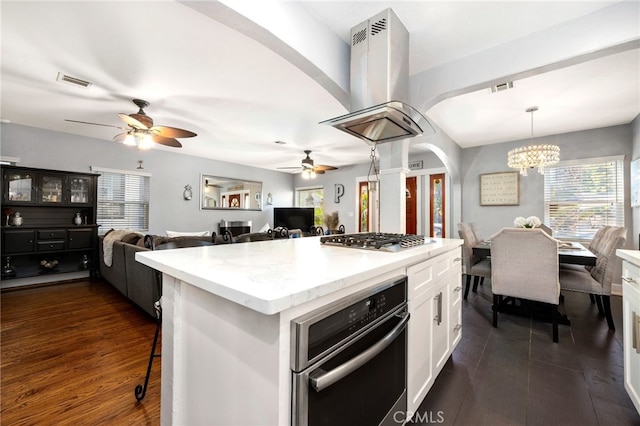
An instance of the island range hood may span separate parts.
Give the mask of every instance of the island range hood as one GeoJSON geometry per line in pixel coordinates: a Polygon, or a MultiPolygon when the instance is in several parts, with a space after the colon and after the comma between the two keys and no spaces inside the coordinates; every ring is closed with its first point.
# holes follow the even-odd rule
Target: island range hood
{"type": "Polygon", "coordinates": [[[387,9],[351,29],[351,58],[350,63],[351,113],[321,122],[320,124],[328,124],[338,129],[364,140],[369,144],[384,143],[418,136],[424,133],[435,133],[434,129],[425,117],[413,107],[404,102],[408,97],[409,73],[409,33],[399,19],[391,9],[387,9]]]}

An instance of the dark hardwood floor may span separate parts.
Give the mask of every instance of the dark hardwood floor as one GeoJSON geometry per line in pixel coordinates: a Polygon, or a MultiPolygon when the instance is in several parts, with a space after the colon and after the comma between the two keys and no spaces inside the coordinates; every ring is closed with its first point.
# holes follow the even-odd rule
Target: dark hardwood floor
{"type": "Polygon", "coordinates": [[[155,361],[147,395],[141,403],[137,403],[134,394],[135,385],[143,381],[155,326],[155,320],[124,298],[110,285],[100,280],[88,280],[36,288],[4,291],[0,294],[1,302],[1,365],[1,401],[0,420],[3,425],[48,425],[59,424],[96,425],[100,424],[119,425],[158,425],[160,421],[160,358],[155,361]]]}
{"type": "MultiPolygon", "coordinates": [[[[488,282],[463,303],[464,326],[462,339],[411,424],[439,423],[449,425],[640,425],[640,419],[623,388],[623,369],[621,299],[613,296],[612,304],[617,330],[611,333],[586,295],[567,293],[563,307],[572,321],[572,326],[560,326],[560,343],[552,344],[550,324],[505,314],[500,316],[497,330],[491,327],[491,290],[488,282]]],[[[84,425],[160,424],[160,359],[155,361],[148,393],[142,403],[137,403],[133,393],[135,386],[143,380],[154,327],[153,319],[129,302],[108,284],[98,280],[1,292],[1,424],[7,425],[75,424],[84,425]]]]}
{"type": "Polygon", "coordinates": [[[499,314],[498,329],[491,326],[492,313],[491,308],[492,294],[489,280],[485,280],[485,285],[478,288],[477,294],[470,293],[467,301],[463,301],[463,338],[422,404],[412,424],[423,424],[440,419],[443,425],[563,425],[567,426],[580,425],[640,425],[640,418],[625,390],[623,382],[622,315],[621,297],[612,297],[611,303],[617,331],[609,332],[605,319],[598,316],[596,306],[590,304],[588,295],[567,292],[559,311],[567,313],[572,326],[559,325],[559,344],[552,343],[551,324],[513,315],[499,314]]]}

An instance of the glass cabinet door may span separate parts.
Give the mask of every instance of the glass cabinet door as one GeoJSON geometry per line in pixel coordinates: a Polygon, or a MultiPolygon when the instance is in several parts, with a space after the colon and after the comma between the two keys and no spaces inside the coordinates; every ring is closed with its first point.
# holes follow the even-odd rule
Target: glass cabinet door
{"type": "Polygon", "coordinates": [[[35,174],[23,173],[8,173],[4,176],[6,188],[4,188],[6,201],[16,202],[33,203],[35,202],[35,174]]]}
{"type": "Polygon", "coordinates": [[[69,202],[72,204],[86,204],[91,202],[90,197],[91,179],[88,177],[82,177],[70,176],[69,179],[69,202]]]}
{"type": "Polygon", "coordinates": [[[64,176],[60,175],[40,175],[39,190],[39,203],[63,203],[63,186],[64,176]]]}

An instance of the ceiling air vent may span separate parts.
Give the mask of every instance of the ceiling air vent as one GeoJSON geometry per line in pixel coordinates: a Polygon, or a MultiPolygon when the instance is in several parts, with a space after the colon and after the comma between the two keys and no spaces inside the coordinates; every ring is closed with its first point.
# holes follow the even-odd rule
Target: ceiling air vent
{"type": "Polygon", "coordinates": [[[59,72],[57,77],[56,80],[62,82],[73,85],[77,87],[88,88],[94,84],[90,82],[79,78],[70,76],[59,72]]]}
{"type": "Polygon", "coordinates": [[[490,89],[492,94],[493,93],[510,89],[514,87],[514,85],[512,81],[511,81],[503,83],[493,86],[492,85],[490,89]]]}

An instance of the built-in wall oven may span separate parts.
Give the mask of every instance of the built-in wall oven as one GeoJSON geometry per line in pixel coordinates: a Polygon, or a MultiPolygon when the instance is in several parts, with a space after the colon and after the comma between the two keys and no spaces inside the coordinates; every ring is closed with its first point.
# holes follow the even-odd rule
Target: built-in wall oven
{"type": "Polygon", "coordinates": [[[293,426],[385,425],[402,424],[406,413],[407,324],[410,318],[407,309],[407,277],[399,277],[367,291],[359,293],[291,321],[292,421],[293,426]]]}

